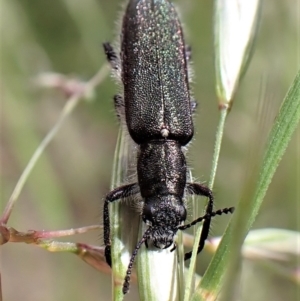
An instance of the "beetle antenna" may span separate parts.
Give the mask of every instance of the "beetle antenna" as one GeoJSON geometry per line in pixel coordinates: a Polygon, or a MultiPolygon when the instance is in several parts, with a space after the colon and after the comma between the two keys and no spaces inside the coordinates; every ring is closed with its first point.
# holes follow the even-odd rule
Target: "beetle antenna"
{"type": "Polygon", "coordinates": [[[146,232],[144,234],[142,238],[138,243],[135,248],[130,259],[126,274],[124,281],[123,288],[123,294],[126,294],[129,290],[130,281],[133,265],[135,258],[137,254],[143,243],[145,243],[149,237],[150,231],[151,233],[151,228],[148,228],[146,232]]]}
{"type": "Polygon", "coordinates": [[[224,214],[233,213],[235,208],[233,207],[229,207],[231,208],[227,208],[219,209],[217,210],[206,214],[200,217],[188,224],[184,225],[178,227],[178,230],[184,230],[189,228],[197,224],[198,223],[204,221],[202,220],[210,219],[215,216],[224,214]]]}

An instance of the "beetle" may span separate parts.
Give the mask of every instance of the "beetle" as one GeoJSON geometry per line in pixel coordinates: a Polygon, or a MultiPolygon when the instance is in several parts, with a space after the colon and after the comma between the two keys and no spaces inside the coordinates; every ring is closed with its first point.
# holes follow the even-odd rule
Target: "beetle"
{"type": "MultiPolygon", "coordinates": [[[[120,54],[118,54],[109,43],[104,43],[105,53],[115,75],[120,78],[123,85],[123,95],[118,95],[114,97],[117,114],[123,118],[130,136],[138,147],[136,168],[137,172],[137,182],[118,187],[105,196],[103,213],[105,254],[107,263],[111,266],[110,224],[109,215],[109,204],[120,199],[137,195],[141,195],[142,208],[141,217],[148,227],[132,254],[126,274],[123,287],[123,294],[128,292],[131,272],[134,261],[138,251],[142,244],[151,241],[156,248],[163,249],[173,246],[172,251],[176,248],[174,237],[178,230],[184,230],[204,220],[200,241],[198,248],[198,254],[202,250],[209,233],[211,218],[216,215],[232,213],[233,207],[213,211],[214,198],[211,190],[202,184],[187,182],[187,166],[183,148],[193,139],[194,129],[192,115],[195,108],[195,102],[191,100],[188,69],[189,50],[185,45],[181,24],[174,6],[167,0],[130,0],[125,11],[122,25],[120,54]],[[184,224],[187,214],[184,198],[188,193],[208,197],[208,203],[205,214],[189,224],[184,224]]],[[[191,257],[191,252],[185,254],[185,261],[191,257]]]]}

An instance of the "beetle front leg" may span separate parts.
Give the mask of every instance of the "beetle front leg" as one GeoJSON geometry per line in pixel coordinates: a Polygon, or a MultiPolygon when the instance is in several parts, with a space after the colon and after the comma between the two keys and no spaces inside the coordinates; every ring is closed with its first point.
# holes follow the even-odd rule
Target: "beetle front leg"
{"type": "Polygon", "coordinates": [[[119,187],[108,193],[106,197],[104,202],[103,213],[103,224],[105,251],[105,255],[106,261],[109,266],[111,266],[111,249],[110,228],[109,206],[109,202],[110,203],[123,198],[126,198],[135,194],[139,193],[139,187],[137,183],[132,183],[134,184],[130,184],[119,187]]]}
{"type": "MultiPolygon", "coordinates": [[[[185,229],[196,224],[197,223],[203,220],[203,223],[201,235],[197,251],[197,255],[201,252],[204,247],[206,239],[208,238],[211,221],[211,218],[216,215],[220,215],[229,213],[233,213],[235,207],[226,208],[215,211],[213,211],[214,200],[212,191],[207,187],[198,183],[187,183],[187,193],[192,194],[205,196],[209,199],[208,203],[206,207],[205,214],[204,216],[197,219],[188,225],[184,225],[181,229],[185,229]]],[[[185,254],[185,261],[191,258],[193,252],[189,252],[185,254]]]]}

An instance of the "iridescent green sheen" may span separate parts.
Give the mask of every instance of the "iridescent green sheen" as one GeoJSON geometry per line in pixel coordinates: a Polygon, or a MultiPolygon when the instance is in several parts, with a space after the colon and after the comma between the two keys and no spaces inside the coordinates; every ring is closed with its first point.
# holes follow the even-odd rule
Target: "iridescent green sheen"
{"type": "Polygon", "coordinates": [[[138,143],[151,139],[157,139],[165,137],[179,141],[183,145],[187,144],[193,136],[193,124],[191,110],[188,75],[184,39],[179,18],[173,5],[167,0],[141,0],[137,1],[130,1],[124,16],[122,30],[121,53],[123,65],[122,79],[124,84],[124,95],[127,125],[132,138],[138,143]]]}

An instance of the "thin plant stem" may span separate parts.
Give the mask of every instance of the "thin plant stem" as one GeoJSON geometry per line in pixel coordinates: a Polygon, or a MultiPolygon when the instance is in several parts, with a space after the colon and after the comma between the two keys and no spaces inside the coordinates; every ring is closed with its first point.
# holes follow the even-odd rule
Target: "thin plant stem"
{"type": "Polygon", "coordinates": [[[220,117],[218,126],[216,134],[216,138],[214,151],[212,165],[211,173],[209,182],[208,187],[212,190],[214,183],[216,175],[219,158],[220,154],[223,136],[226,118],[228,114],[229,110],[229,106],[223,106],[221,107],[220,108],[220,117]]]}
{"type": "Polygon", "coordinates": [[[189,301],[192,293],[192,286],[194,277],[194,273],[196,264],[197,255],[197,251],[200,240],[200,238],[202,230],[202,226],[198,226],[196,231],[195,236],[193,247],[192,257],[191,257],[189,269],[187,277],[185,290],[184,295],[184,301],[189,301]]]}
{"type": "Polygon", "coordinates": [[[4,210],[4,212],[0,220],[0,223],[7,224],[9,218],[11,214],[13,207],[19,196],[29,176],[37,162],[40,157],[45,149],[55,136],[65,121],[81,100],[93,90],[96,86],[102,82],[105,77],[107,73],[108,69],[105,64],[84,86],[69,97],[60,115],[58,120],[42,141],[41,143],[35,151],[24,170],[19,179],[7,204],[4,210]]]}
{"type": "Polygon", "coordinates": [[[98,225],[90,225],[92,226],[88,226],[82,227],[69,229],[65,230],[49,231],[35,231],[35,236],[39,238],[50,238],[59,237],[72,236],[78,234],[82,234],[92,230],[98,230],[102,228],[102,226],[98,225]]]}
{"type": "MultiPolygon", "coordinates": [[[[211,173],[209,182],[208,186],[211,190],[213,188],[214,182],[216,175],[219,159],[221,148],[224,130],[226,118],[229,111],[229,107],[225,105],[220,106],[220,115],[219,122],[216,133],[216,137],[213,157],[211,173]]],[[[195,234],[195,238],[193,247],[193,251],[191,259],[190,266],[187,278],[185,292],[184,301],[190,300],[191,295],[191,291],[194,276],[194,272],[196,263],[197,255],[197,251],[199,243],[202,230],[201,224],[197,229],[195,234]]]]}
{"type": "Polygon", "coordinates": [[[33,243],[39,245],[39,241],[41,241],[45,239],[49,240],[53,238],[68,236],[85,233],[92,230],[97,230],[102,227],[99,225],[94,225],[85,227],[78,228],[65,230],[51,231],[40,231],[30,230],[26,232],[20,232],[15,229],[11,227],[7,228],[7,230],[9,233],[9,242],[19,242],[17,243],[23,242],[29,244],[33,243]]]}

